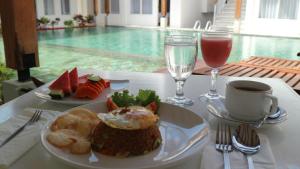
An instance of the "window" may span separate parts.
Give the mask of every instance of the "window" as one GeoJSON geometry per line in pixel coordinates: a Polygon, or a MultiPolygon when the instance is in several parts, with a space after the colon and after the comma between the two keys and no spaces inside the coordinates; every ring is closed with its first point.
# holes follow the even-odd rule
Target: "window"
{"type": "Polygon", "coordinates": [[[44,0],[44,7],[45,15],[53,15],[54,13],[54,1],[52,0],[44,0]]]}
{"type": "Polygon", "coordinates": [[[259,19],[260,18],[275,18],[277,17],[278,5],[278,0],[261,0],[260,3],[259,19]]]}
{"type": "Polygon", "coordinates": [[[140,0],[131,0],[131,14],[140,14],[140,0]]]}
{"type": "Polygon", "coordinates": [[[279,19],[297,19],[298,14],[299,10],[299,0],[280,0],[279,17],[278,15],[279,19]]]}
{"type": "Polygon", "coordinates": [[[152,0],[142,0],[142,13],[145,14],[152,14],[152,0]]]}
{"type": "Polygon", "coordinates": [[[61,11],[63,15],[69,15],[70,13],[70,0],[61,0],[61,11]]]}
{"type": "Polygon", "coordinates": [[[299,10],[299,2],[300,0],[260,0],[260,7],[259,14],[259,18],[280,19],[297,19],[298,14],[299,10]]]}
{"type": "Polygon", "coordinates": [[[153,3],[152,0],[131,0],[131,14],[152,14],[153,3]]]}
{"type": "Polygon", "coordinates": [[[111,14],[119,14],[120,12],[119,4],[119,0],[111,0],[110,4],[111,2],[111,14]]]}

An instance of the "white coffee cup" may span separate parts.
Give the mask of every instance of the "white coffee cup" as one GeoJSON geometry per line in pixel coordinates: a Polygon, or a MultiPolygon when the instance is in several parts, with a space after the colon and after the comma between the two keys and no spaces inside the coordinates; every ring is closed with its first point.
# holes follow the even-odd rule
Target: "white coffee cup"
{"type": "Polygon", "coordinates": [[[254,81],[241,80],[231,81],[231,82],[227,83],[226,89],[225,100],[225,104],[226,108],[231,116],[237,119],[247,121],[257,121],[261,120],[268,115],[276,113],[278,105],[278,99],[272,95],[272,88],[268,85],[260,82],[254,81]]]}

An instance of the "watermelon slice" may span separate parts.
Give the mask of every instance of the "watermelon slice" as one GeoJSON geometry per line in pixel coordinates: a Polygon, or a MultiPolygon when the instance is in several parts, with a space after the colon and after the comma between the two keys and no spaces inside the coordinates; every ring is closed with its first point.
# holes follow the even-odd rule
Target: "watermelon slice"
{"type": "Polygon", "coordinates": [[[69,95],[71,92],[70,78],[69,75],[68,71],[65,71],[59,78],[52,83],[49,87],[50,90],[63,90],[63,91],[65,95],[69,95]]]}
{"type": "Polygon", "coordinates": [[[69,73],[71,88],[74,93],[77,89],[79,81],[77,67],[76,67],[69,73]]]}

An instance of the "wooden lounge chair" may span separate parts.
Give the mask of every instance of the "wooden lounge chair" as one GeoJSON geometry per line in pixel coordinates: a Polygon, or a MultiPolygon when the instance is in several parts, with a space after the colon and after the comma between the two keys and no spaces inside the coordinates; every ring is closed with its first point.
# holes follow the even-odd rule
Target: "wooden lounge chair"
{"type": "MultiPolygon", "coordinates": [[[[227,76],[234,76],[239,77],[243,76],[250,77],[255,77],[276,78],[280,78],[293,88],[300,95],[300,60],[292,60],[267,57],[252,57],[247,60],[236,63],[232,63],[224,65],[220,70],[220,75],[227,76]]],[[[204,68],[196,69],[192,74],[197,74],[206,75],[210,74],[210,68],[206,67],[204,68]]]]}

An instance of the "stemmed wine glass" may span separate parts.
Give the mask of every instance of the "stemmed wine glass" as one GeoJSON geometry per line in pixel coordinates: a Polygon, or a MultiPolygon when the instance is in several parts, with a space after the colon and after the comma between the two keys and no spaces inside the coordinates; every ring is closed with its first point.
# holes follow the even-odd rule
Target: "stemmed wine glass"
{"type": "Polygon", "coordinates": [[[176,83],[176,94],[174,97],[170,97],[165,100],[169,103],[181,106],[186,106],[194,104],[192,100],[184,96],[183,87],[187,78],[189,77],[194,69],[197,58],[198,49],[197,38],[193,36],[185,35],[170,35],[165,38],[165,44],[164,48],[165,50],[165,54],[166,64],[169,72],[174,79],[176,83]]]}
{"type": "Polygon", "coordinates": [[[212,68],[211,73],[211,85],[208,93],[200,96],[200,100],[206,100],[204,101],[211,100],[220,99],[221,95],[220,96],[217,92],[216,85],[218,73],[218,68],[224,65],[226,62],[230,54],[232,46],[232,37],[230,33],[226,31],[219,31],[215,32],[203,32],[201,35],[201,49],[203,58],[205,62],[208,66],[212,68]]]}

